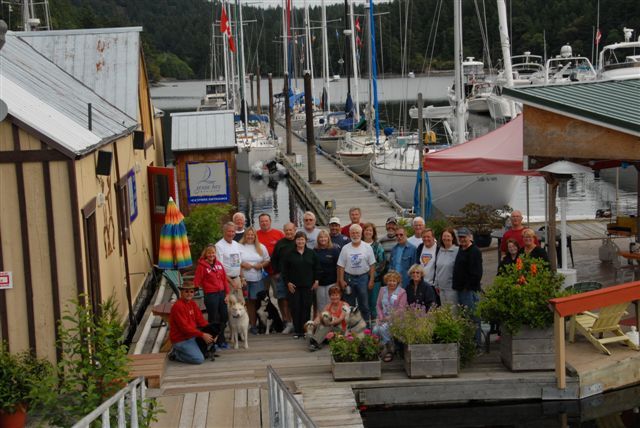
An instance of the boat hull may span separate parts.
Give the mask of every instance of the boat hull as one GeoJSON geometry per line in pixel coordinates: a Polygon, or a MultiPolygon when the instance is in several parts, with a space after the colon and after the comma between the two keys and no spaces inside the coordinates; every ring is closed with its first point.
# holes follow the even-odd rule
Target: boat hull
{"type": "Polygon", "coordinates": [[[338,151],[337,155],[341,162],[357,175],[366,176],[370,176],[370,163],[374,156],[373,152],[357,153],[348,152],[344,152],[338,151]]]}
{"type": "Polygon", "coordinates": [[[264,163],[270,162],[270,161],[275,159],[277,148],[273,146],[251,147],[253,146],[245,147],[239,147],[238,152],[236,156],[237,170],[243,172],[251,172],[251,167],[260,161],[264,163]]]}

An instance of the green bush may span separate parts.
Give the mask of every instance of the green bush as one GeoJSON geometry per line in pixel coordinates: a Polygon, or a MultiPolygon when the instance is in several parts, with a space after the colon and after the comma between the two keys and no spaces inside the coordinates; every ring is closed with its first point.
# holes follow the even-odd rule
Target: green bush
{"type": "Polygon", "coordinates": [[[569,294],[561,289],[564,280],[563,276],[550,270],[546,262],[541,259],[521,256],[516,263],[506,266],[501,274],[496,277],[493,284],[486,290],[477,308],[478,313],[481,318],[488,321],[500,323],[501,327],[512,334],[516,334],[524,326],[535,328],[547,328],[553,324],[553,313],[549,307],[548,300],[569,294]]]}
{"type": "Polygon", "coordinates": [[[41,380],[45,378],[51,374],[53,370],[51,363],[45,359],[39,358],[31,351],[25,351],[18,354],[12,354],[8,351],[8,347],[4,341],[0,345],[0,410],[7,413],[13,413],[19,410],[26,411],[29,406],[37,406],[39,392],[41,385],[41,380]]]}
{"type": "Polygon", "coordinates": [[[222,238],[222,227],[224,220],[231,211],[233,207],[227,204],[223,205],[216,205],[201,205],[193,208],[188,216],[184,220],[187,230],[191,250],[192,258],[195,262],[199,257],[203,249],[210,243],[215,243],[222,238]]]}

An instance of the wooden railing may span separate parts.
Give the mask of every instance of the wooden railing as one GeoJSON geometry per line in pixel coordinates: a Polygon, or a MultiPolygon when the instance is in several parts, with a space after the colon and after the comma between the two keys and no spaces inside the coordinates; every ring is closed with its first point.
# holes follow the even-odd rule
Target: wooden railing
{"type": "Polygon", "coordinates": [[[267,373],[269,401],[270,426],[274,428],[290,428],[297,427],[314,428],[317,426],[306,413],[300,404],[274,370],[271,365],[267,365],[267,373]]]}
{"type": "Polygon", "coordinates": [[[554,328],[555,342],[556,364],[555,369],[557,380],[557,385],[560,390],[566,388],[565,353],[565,317],[607,306],[628,302],[632,302],[635,304],[636,316],[636,325],[640,325],[640,281],[636,281],[597,290],[578,294],[566,297],[551,299],[549,302],[554,312],[554,328]]]}

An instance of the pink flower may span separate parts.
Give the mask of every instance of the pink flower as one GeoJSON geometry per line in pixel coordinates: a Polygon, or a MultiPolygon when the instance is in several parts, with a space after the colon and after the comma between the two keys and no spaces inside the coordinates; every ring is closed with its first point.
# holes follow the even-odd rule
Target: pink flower
{"type": "Polygon", "coordinates": [[[379,336],[375,334],[373,334],[372,337],[374,340],[378,340],[379,338],[379,336]]]}
{"type": "Polygon", "coordinates": [[[327,335],[325,337],[326,340],[332,340],[335,335],[335,333],[331,331],[332,332],[327,333],[327,335]]]}
{"type": "Polygon", "coordinates": [[[365,329],[364,332],[365,335],[371,335],[371,330],[369,329],[365,329]]]}
{"type": "Polygon", "coordinates": [[[354,337],[350,335],[349,334],[346,338],[346,340],[351,342],[352,341],[354,340],[354,337]]]}

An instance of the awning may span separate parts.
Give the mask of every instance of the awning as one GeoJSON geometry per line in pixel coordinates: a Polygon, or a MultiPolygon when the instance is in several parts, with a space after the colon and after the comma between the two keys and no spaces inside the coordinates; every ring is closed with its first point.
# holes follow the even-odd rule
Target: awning
{"type": "Polygon", "coordinates": [[[535,171],[523,171],[523,117],[520,113],[518,117],[493,131],[482,136],[459,145],[425,155],[423,163],[425,171],[430,172],[435,171],[450,172],[496,174],[507,175],[525,175],[536,176],[540,174],[535,171]]]}

